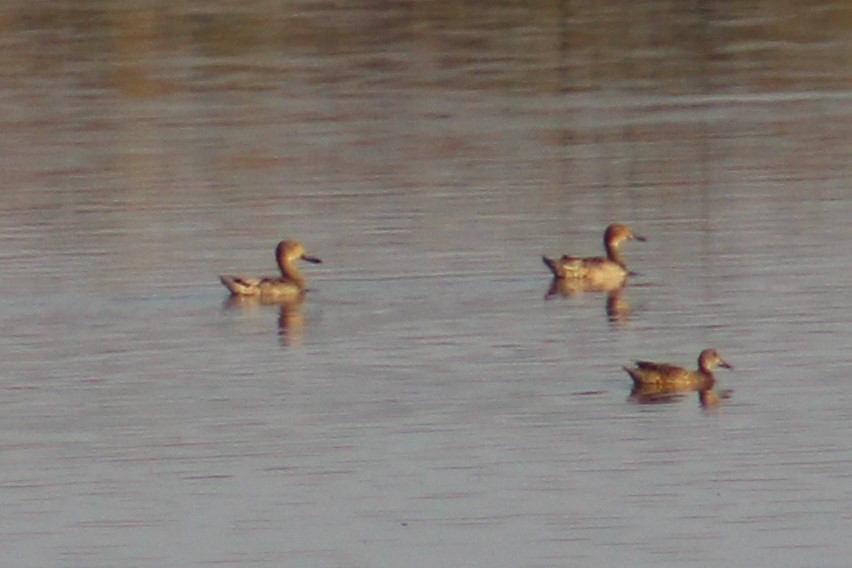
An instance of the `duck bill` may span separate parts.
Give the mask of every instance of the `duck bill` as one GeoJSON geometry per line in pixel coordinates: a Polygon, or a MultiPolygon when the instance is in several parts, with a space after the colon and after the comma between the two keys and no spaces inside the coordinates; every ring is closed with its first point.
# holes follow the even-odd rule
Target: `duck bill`
{"type": "Polygon", "coordinates": [[[319,258],[307,255],[302,255],[301,259],[308,262],[318,264],[322,263],[322,260],[319,258]]]}
{"type": "Polygon", "coordinates": [[[720,361],[718,365],[723,368],[724,368],[732,370],[735,368],[733,366],[725,361],[720,361]]]}
{"type": "Polygon", "coordinates": [[[633,235],[633,240],[635,240],[641,242],[646,242],[647,240],[647,238],[646,237],[637,235],[633,235]]]}

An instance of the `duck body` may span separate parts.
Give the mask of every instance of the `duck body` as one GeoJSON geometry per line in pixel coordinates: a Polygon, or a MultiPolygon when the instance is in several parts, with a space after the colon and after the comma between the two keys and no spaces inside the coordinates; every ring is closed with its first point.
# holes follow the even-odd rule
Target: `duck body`
{"type": "Polygon", "coordinates": [[[590,291],[609,291],[622,287],[625,283],[629,274],[625,263],[619,252],[618,247],[622,242],[630,240],[645,241],[644,237],[636,236],[628,226],[621,224],[613,224],[608,226],[604,234],[604,246],[607,253],[606,257],[573,257],[567,254],[558,259],[553,259],[543,256],[542,261],[551,271],[555,279],[566,281],[578,288],[590,291]]]}
{"type": "Polygon", "coordinates": [[[254,297],[269,301],[290,299],[297,300],[304,296],[305,290],[290,280],[280,277],[253,277],[222,275],[220,279],[222,283],[230,292],[233,296],[244,297],[254,297]]]}
{"type": "Polygon", "coordinates": [[[698,369],[693,371],[670,364],[644,361],[636,361],[636,367],[624,367],[625,371],[630,375],[636,387],[655,387],[682,390],[708,390],[713,388],[715,381],[712,369],[717,366],[730,369],[734,368],[722,359],[717,350],[713,349],[705,349],[698,357],[698,369]]]}
{"type": "Polygon", "coordinates": [[[265,301],[298,301],[302,299],[306,291],[306,280],[294,263],[297,259],[313,263],[322,263],[319,258],[307,255],[302,245],[295,241],[286,240],[280,242],[276,248],[276,259],[282,276],[254,277],[227,275],[220,276],[220,280],[233,296],[244,297],[255,297],[265,301]]]}
{"type": "Polygon", "coordinates": [[[542,260],[552,271],[555,279],[562,281],[564,286],[574,290],[589,291],[610,291],[621,287],[625,284],[628,274],[625,267],[606,258],[600,257],[578,258],[565,255],[556,260],[543,256],[542,260]]]}

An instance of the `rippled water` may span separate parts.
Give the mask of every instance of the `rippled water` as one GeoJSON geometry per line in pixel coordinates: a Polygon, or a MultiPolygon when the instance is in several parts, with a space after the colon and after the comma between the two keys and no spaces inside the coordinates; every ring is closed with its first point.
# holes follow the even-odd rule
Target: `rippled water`
{"type": "Polygon", "coordinates": [[[179,2],[153,9],[116,1],[47,5],[14,2],[2,9],[0,272],[2,329],[0,387],[0,545],[14,566],[592,566],[846,565],[852,551],[850,405],[852,102],[848,6],[841,2],[777,5],[570,2],[472,7],[443,5],[179,2]],[[637,274],[619,298],[594,293],[546,298],[550,282],[541,254],[600,254],[603,227],[624,221],[650,240],[624,245],[627,262],[637,274]],[[667,404],[638,404],[621,367],[637,357],[692,365],[701,348],[716,346],[736,369],[716,374],[733,398],[705,410],[694,393],[667,404]],[[312,291],[300,307],[234,305],[218,282],[218,273],[274,273],[273,248],[281,238],[296,238],[325,263],[305,267],[312,291]]]}

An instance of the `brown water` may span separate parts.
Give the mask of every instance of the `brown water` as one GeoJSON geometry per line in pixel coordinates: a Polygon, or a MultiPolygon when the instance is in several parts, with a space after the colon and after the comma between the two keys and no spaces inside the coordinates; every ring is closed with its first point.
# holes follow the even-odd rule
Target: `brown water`
{"type": "Polygon", "coordinates": [[[493,3],[481,8],[447,3],[177,2],[147,6],[119,2],[5,3],[0,12],[0,172],[3,198],[0,204],[0,361],[0,550],[9,566],[471,566],[846,566],[852,553],[852,443],[848,434],[852,419],[852,282],[852,9],[844,2],[581,2],[493,3]],[[599,254],[602,228],[617,219],[650,239],[624,246],[634,277],[613,314],[602,293],[544,299],[550,282],[540,254],[599,254]],[[701,409],[694,394],[669,404],[636,404],[621,366],[638,357],[692,364],[701,349],[715,345],[737,369],[716,375],[734,396],[715,409],[701,409]],[[275,242],[296,237],[325,264],[305,267],[312,290],[301,309],[230,305],[216,275],[226,272],[270,273],[275,242]]]}

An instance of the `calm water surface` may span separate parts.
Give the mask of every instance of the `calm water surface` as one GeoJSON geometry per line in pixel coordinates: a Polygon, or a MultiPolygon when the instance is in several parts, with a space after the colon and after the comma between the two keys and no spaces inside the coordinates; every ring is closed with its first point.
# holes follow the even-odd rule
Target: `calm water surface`
{"type": "Polygon", "coordinates": [[[477,7],[367,3],[176,2],[150,10],[129,2],[9,3],[2,9],[0,201],[0,360],[0,550],[13,566],[471,566],[846,566],[852,553],[851,324],[852,206],[852,12],[844,2],[677,4],[662,0],[636,3],[565,2],[477,7]],[[626,222],[650,240],[624,246],[635,276],[619,298],[593,294],[545,299],[550,282],[540,255],[600,254],[602,229],[613,220],[626,222]],[[633,402],[623,365],[638,357],[692,365],[700,349],[716,346],[737,369],[716,375],[734,395],[717,409],[702,409],[694,393],[666,405],[633,402]],[[325,264],[306,266],[312,292],[301,307],[232,305],[217,274],[274,272],[273,247],[281,238],[297,238],[325,264]]]}

